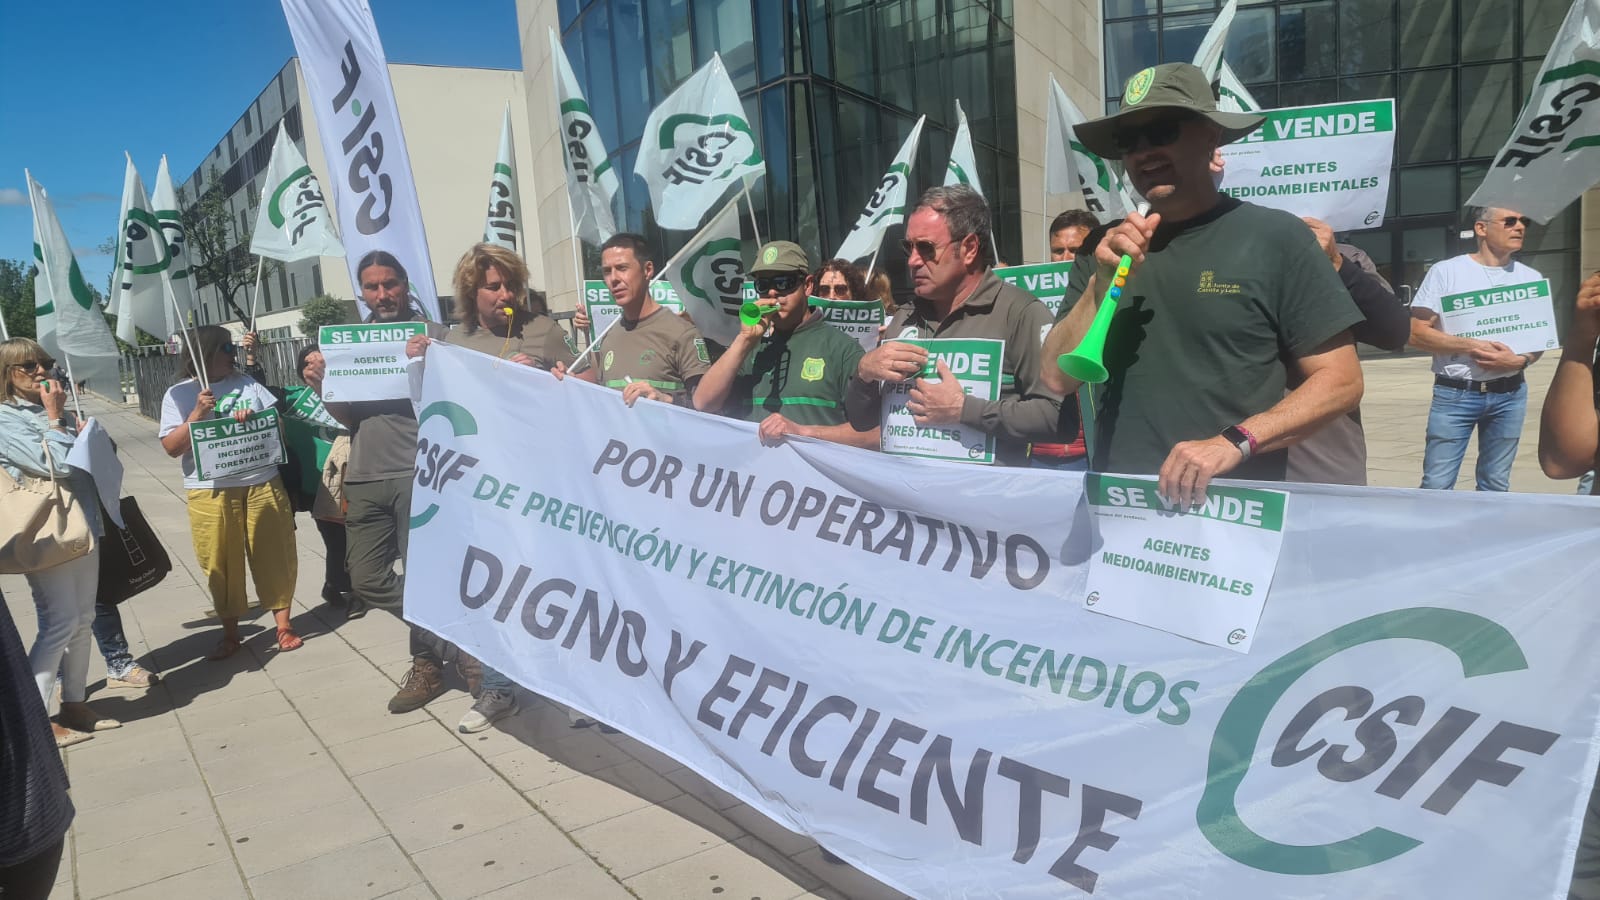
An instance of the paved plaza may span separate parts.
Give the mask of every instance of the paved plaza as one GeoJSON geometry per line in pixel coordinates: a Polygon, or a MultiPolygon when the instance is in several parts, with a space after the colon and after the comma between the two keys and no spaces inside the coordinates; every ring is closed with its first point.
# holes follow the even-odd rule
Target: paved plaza
{"type": "MultiPolygon", "coordinates": [[[[122,608],[133,652],[163,674],[163,682],[143,695],[100,688],[104,670],[98,657],[91,665],[91,698],[99,712],[121,719],[125,726],[65,751],[77,814],[54,897],[296,900],[385,898],[704,898],[710,900],[896,896],[850,867],[826,864],[815,842],[790,833],[669,759],[623,735],[571,727],[564,710],[523,692],[521,714],[480,735],[459,735],[454,726],[472,702],[459,683],[422,711],[392,716],[384,706],[409,664],[406,625],[383,611],[349,623],[319,602],[323,547],[304,517],[299,517],[299,590],[293,618],[306,646],[287,655],[273,652],[271,621],[264,613],[245,623],[246,650],[221,663],[203,661],[219,634],[193,558],[178,466],[158,447],[154,422],[97,399],[90,406],[115,438],[128,473],[124,492],[135,495],[173,557],[174,570],[164,583],[122,608]]],[[[1423,431],[1431,385],[1426,356],[1367,358],[1364,412],[1373,485],[1414,488],[1420,477],[1423,431]]],[[[1538,411],[1556,363],[1551,355],[1531,369],[1529,415],[1511,485],[1516,491],[1568,493],[1575,484],[1546,480],[1536,466],[1538,411]]],[[[33,610],[22,578],[5,575],[0,584],[26,641],[35,633],[33,610]]],[[[1469,453],[1460,483],[1470,489],[1473,454],[1469,453]]]]}

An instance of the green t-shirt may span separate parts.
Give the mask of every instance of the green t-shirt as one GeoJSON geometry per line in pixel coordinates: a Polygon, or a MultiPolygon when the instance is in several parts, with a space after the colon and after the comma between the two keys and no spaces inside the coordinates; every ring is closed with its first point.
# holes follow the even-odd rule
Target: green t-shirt
{"type": "MultiPolygon", "coordinates": [[[[1309,229],[1293,215],[1224,197],[1216,208],[1194,220],[1158,228],[1145,262],[1133,272],[1108,334],[1103,359],[1110,378],[1101,388],[1094,470],[1154,475],[1177,443],[1213,437],[1227,427],[1269,409],[1284,397],[1287,380],[1286,362],[1307,355],[1324,342],[1361,321],[1362,316],[1309,229]]],[[[1256,455],[1228,474],[1236,479],[1281,480],[1285,477],[1285,451],[1256,455]]],[[[1073,269],[1069,295],[1080,294],[1094,268],[1088,239],[1073,269]]]]}
{"type": "Polygon", "coordinates": [[[647,381],[659,390],[673,395],[676,403],[710,367],[710,355],[703,338],[693,325],[668,308],[662,307],[634,322],[619,320],[601,338],[593,352],[598,383],[617,390],[623,389],[629,381],[647,381]]]}
{"type": "Polygon", "coordinates": [[[797,424],[811,426],[831,426],[845,423],[844,394],[864,353],[861,344],[815,314],[794,331],[786,334],[775,331],[763,340],[755,351],[745,360],[732,386],[723,413],[728,416],[758,423],[773,413],[780,413],[797,424]]]}

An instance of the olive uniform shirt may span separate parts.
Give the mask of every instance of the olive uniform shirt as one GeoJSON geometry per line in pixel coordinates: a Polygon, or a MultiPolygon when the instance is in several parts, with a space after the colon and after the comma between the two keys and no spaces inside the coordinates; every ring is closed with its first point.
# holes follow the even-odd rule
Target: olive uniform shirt
{"type": "Polygon", "coordinates": [[[735,378],[722,414],[758,423],[773,413],[780,413],[797,424],[811,426],[831,426],[845,423],[844,397],[864,353],[860,343],[814,313],[792,332],[772,331],[745,360],[735,378]]]}
{"type": "Polygon", "coordinates": [[[574,360],[574,355],[568,345],[563,329],[550,316],[535,316],[518,323],[513,329],[509,338],[495,335],[487,328],[478,328],[468,331],[461,326],[454,327],[443,342],[507,359],[519,354],[524,354],[533,360],[534,367],[543,370],[550,370],[558,363],[570,366],[574,360]]]}
{"type": "Polygon", "coordinates": [[[705,341],[694,326],[671,310],[663,307],[633,322],[621,319],[608,329],[592,352],[597,383],[621,391],[629,381],[644,381],[673,396],[673,402],[682,405],[688,396],[688,384],[706,374],[711,361],[705,341]]]}

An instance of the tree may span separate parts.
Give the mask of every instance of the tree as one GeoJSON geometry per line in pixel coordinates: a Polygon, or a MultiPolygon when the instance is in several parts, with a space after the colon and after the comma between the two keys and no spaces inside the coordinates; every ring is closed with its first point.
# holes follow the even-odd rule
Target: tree
{"type": "MultiPolygon", "coordinates": [[[[247,291],[255,283],[257,262],[249,251],[252,227],[236,223],[228,207],[224,174],[214,165],[207,175],[208,188],[194,203],[182,211],[191,274],[196,290],[204,286],[212,286],[226,306],[248,326],[248,316],[238,301],[239,291],[247,291]]],[[[280,264],[265,259],[262,278],[270,277],[280,264]]]]}
{"type": "Polygon", "coordinates": [[[11,337],[36,337],[36,319],[33,288],[37,270],[32,263],[14,260],[0,260],[0,311],[11,337]]]}
{"type": "Polygon", "coordinates": [[[315,338],[321,326],[349,323],[356,320],[357,310],[354,302],[326,295],[319,295],[301,305],[302,318],[297,325],[304,336],[315,338]]]}

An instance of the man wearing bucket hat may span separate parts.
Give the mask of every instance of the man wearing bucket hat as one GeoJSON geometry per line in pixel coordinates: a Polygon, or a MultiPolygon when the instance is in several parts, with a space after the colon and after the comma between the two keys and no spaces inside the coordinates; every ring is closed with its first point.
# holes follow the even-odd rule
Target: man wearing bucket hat
{"type": "Polygon", "coordinates": [[[1075,127],[1078,138],[1093,154],[1122,160],[1128,181],[1151,204],[1148,216],[1136,212],[1086,241],[1072,269],[1094,277],[1046,340],[1041,376],[1048,390],[1075,391],[1080,383],[1061,371],[1056,360],[1083,340],[1124,254],[1132,265],[1105,340],[1102,363],[1110,375],[1097,415],[1092,470],[1159,475],[1159,491],[1170,501],[1190,506],[1203,502],[1208,481],[1223,474],[1258,480],[1284,480],[1287,448],[1359,404],[1363,380],[1349,329],[1363,318],[1306,226],[1290,213],[1261,207],[1221,194],[1212,179],[1211,165],[1216,149],[1259,128],[1263,115],[1219,112],[1206,77],[1192,64],[1172,63],[1141,71],[1128,80],[1120,111],[1075,127]]]}
{"type": "Polygon", "coordinates": [[[755,321],[746,321],[725,352],[703,377],[692,399],[696,408],[759,423],[758,437],[765,444],[776,444],[792,433],[876,450],[879,444],[878,428],[858,431],[846,421],[844,403],[846,389],[864,352],[858,342],[824,320],[808,303],[813,287],[808,257],[802,248],[790,241],[774,241],[762,246],[750,271],[759,299],[761,314],[755,321]]]}

